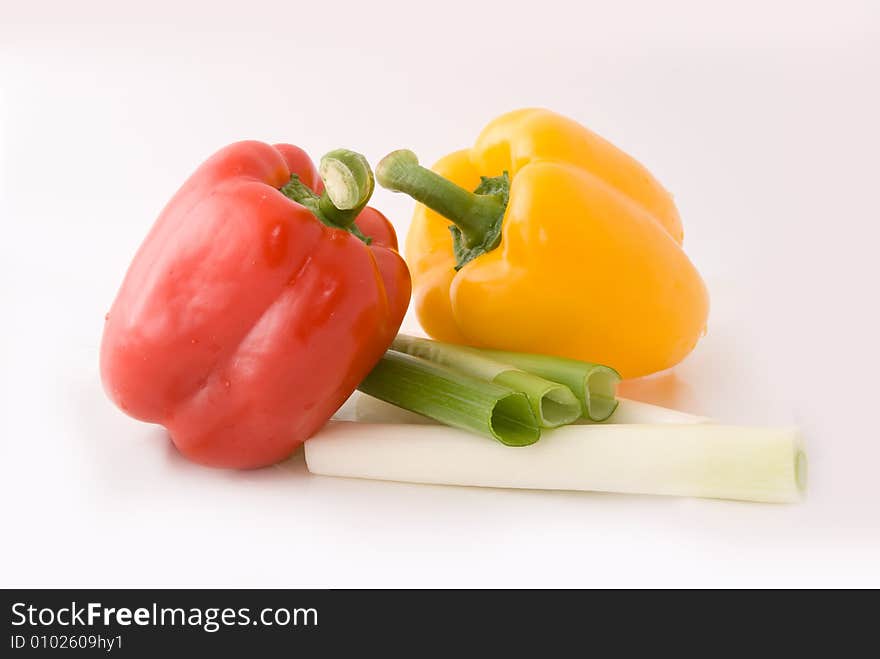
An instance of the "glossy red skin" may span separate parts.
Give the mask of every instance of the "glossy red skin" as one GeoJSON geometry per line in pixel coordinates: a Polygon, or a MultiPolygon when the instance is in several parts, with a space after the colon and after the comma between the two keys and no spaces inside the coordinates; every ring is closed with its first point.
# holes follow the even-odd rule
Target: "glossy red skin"
{"type": "Polygon", "coordinates": [[[195,172],[165,208],[133,260],[106,320],[101,350],[101,376],[108,395],[124,411],[135,418],[164,425],[181,454],[199,463],[216,467],[255,468],[283,460],[328,420],[382,356],[399,328],[410,298],[410,279],[391,225],[380,212],[367,207],[357,218],[359,228],[374,239],[370,247],[347,231],[326,227],[312,213],[278,192],[294,172],[317,192],[322,184],[313,163],[301,149],[290,145],[270,145],[253,141],[233,144],[216,153],[195,172]]]}

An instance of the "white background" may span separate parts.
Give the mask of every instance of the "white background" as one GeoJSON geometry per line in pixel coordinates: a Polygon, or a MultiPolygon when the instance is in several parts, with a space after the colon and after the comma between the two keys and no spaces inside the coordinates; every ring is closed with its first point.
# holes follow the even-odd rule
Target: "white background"
{"type": "MultiPolygon", "coordinates": [[[[872,0],[692,2],[379,2],[15,2],[0,0],[0,411],[1,583],[7,584],[337,586],[880,586],[880,433],[878,429],[878,302],[880,218],[880,5],[872,0]],[[210,470],[185,463],[160,430],[125,417],[105,399],[98,378],[98,349],[103,319],[134,251],[164,203],[196,165],[225,143],[244,138],[296,142],[316,156],[338,145],[360,150],[374,162],[391,149],[410,146],[427,162],[471,142],[483,124],[504,110],[542,105],[573,116],[638,157],[674,192],[684,221],[687,250],[710,284],[713,302],[709,334],[689,359],[673,372],[628,387],[629,394],[737,423],[799,423],[807,438],[811,464],[809,499],[801,505],[781,506],[631,496],[486,490],[352,481],[309,476],[300,455],[275,468],[243,473],[210,470]]],[[[404,235],[413,202],[380,189],[373,199],[404,235]]]]}

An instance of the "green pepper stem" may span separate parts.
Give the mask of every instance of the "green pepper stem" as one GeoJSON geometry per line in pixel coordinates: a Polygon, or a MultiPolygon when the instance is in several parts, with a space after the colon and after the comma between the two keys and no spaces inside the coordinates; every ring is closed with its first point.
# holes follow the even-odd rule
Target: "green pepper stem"
{"type": "Polygon", "coordinates": [[[320,196],[301,181],[296,174],[279,190],[287,197],[309,209],[320,221],[331,227],[345,229],[369,243],[357,228],[354,221],[369,201],[374,189],[374,177],[368,162],[363,155],[346,149],[338,149],[325,154],[321,159],[319,171],[325,189],[320,196]]]}
{"type": "Polygon", "coordinates": [[[351,225],[370,199],[374,189],[374,180],[373,173],[365,157],[358,153],[344,149],[337,149],[326,154],[321,158],[319,172],[325,187],[320,203],[320,207],[325,216],[336,224],[345,227],[351,225]]]}
{"type": "Polygon", "coordinates": [[[405,193],[453,222],[460,230],[468,247],[485,244],[487,234],[493,231],[499,219],[505,213],[506,199],[494,194],[477,194],[461,187],[430,170],[419,165],[417,156],[410,150],[398,150],[389,154],[379,162],[376,168],[376,177],[382,186],[392,191],[405,193]]]}

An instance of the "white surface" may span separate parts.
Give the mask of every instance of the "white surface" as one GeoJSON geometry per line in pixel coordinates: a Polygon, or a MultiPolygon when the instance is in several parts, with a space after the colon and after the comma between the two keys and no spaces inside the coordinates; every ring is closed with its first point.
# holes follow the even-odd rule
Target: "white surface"
{"type": "MultiPolygon", "coordinates": [[[[664,2],[564,3],[551,1],[516,9],[513,3],[443,3],[443,12],[419,15],[416,4],[351,3],[267,4],[158,2],[132,10],[110,2],[0,4],[0,333],[2,440],[0,584],[180,584],[358,586],[880,585],[880,438],[877,431],[878,316],[878,77],[880,6],[875,2],[664,2]],[[97,378],[97,354],[103,318],[131,256],[163,204],[196,165],[223,144],[243,137],[299,143],[316,156],[339,145],[363,151],[373,163],[392,148],[411,147],[427,162],[468,143],[491,116],[522,105],[543,105],[574,116],[643,160],[676,195],[685,225],[687,250],[706,276],[714,299],[709,334],[689,360],[671,373],[626,389],[627,395],[736,423],[799,423],[810,451],[810,498],[801,506],[782,506],[630,496],[509,491],[380,483],[309,476],[300,455],[274,469],[245,473],[214,471],[187,464],[170,447],[162,431],[126,418],[106,401],[97,378]],[[328,17],[342,23],[331,40],[328,17]]],[[[404,233],[412,203],[380,189],[374,200],[404,233]]]]}

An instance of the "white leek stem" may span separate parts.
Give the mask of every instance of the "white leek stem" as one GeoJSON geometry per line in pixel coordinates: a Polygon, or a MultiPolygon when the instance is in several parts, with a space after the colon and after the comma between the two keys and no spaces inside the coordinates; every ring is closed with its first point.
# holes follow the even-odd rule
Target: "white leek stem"
{"type": "Polygon", "coordinates": [[[660,425],[614,424],[572,425],[545,432],[541,440],[531,446],[511,448],[464,431],[438,425],[374,424],[333,421],[305,444],[306,461],[312,474],[422,483],[511,488],[597,491],[719,498],[769,502],[789,502],[799,500],[806,481],[806,459],[797,430],[789,428],[754,428],[705,424],[660,425]]]}
{"type": "MultiPolygon", "coordinates": [[[[678,424],[707,423],[711,421],[708,417],[694,415],[676,410],[634,400],[618,398],[619,405],[605,424],[678,424]]],[[[587,423],[586,419],[581,421],[587,423]]]]}

